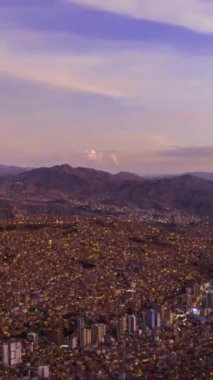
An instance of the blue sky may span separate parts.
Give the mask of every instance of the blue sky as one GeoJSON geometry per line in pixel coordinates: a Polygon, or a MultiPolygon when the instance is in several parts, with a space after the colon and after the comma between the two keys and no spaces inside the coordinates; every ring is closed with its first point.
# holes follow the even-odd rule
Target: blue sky
{"type": "Polygon", "coordinates": [[[154,173],[177,173],[196,170],[213,171],[213,69],[213,1],[209,0],[84,0],[0,0],[0,163],[29,166],[52,165],[66,162],[74,166],[88,166],[116,172],[123,170],[133,171],[141,174],[154,173]]]}

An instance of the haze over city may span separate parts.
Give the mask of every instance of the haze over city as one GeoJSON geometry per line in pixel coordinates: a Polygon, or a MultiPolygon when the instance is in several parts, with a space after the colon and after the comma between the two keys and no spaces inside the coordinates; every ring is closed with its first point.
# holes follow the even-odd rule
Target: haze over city
{"type": "Polygon", "coordinates": [[[142,174],[179,173],[190,171],[212,171],[213,149],[212,107],[213,99],[213,2],[206,0],[152,0],[125,0],[121,1],[83,0],[0,0],[0,87],[0,163],[8,165],[13,164],[24,166],[49,166],[66,162],[74,166],[92,167],[113,172],[126,170],[142,174]]]}

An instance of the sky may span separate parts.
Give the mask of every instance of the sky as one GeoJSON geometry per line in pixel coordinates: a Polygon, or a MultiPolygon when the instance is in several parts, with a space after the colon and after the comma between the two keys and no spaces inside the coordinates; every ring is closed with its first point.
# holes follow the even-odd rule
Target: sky
{"type": "Polygon", "coordinates": [[[34,167],[67,163],[73,166],[91,167],[112,172],[129,171],[141,174],[162,174],[195,171],[213,171],[213,0],[21,0],[0,0],[0,164],[34,167]]]}

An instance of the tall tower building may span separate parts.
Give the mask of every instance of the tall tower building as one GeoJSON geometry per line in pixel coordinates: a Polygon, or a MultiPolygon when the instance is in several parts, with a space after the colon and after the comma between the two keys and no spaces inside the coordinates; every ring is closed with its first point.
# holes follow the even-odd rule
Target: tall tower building
{"type": "Polygon", "coordinates": [[[127,315],[122,316],[119,320],[118,323],[119,334],[123,335],[127,330],[127,315]]]}
{"type": "Polygon", "coordinates": [[[199,296],[200,290],[199,284],[197,283],[196,282],[193,286],[193,295],[195,299],[199,296]]]}
{"type": "Polygon", "coordinates": [[[192,305],[192,294],[190,293],[186,293],[186,299],[187,309],[190,309],[192,305]]]}
{"type": "Polygon", "coordinates": [[[155,314],[155,310],[153,309],[149,309],[147,313],[147,322],[150,329],[154,329],[156,326],[155,314]]]}
{"type": "Polygon", "coordinates": [[[14,366],[18,365],[22,363],[22,347],[21,342],[17,341],[10,341],[12,342],[4,343],[3,342],[2,353],[3,359],[2,361],[4,366],[14,366]]]}
{"type": "Polygon", "coordinates": [[[136,320],[136,316],[134,315],[128,315],[127,319],[128,331],[129,334],[133,334],[136,330],[137,326],[136,320]]]}
{"type": "Polygon", "coordinates": [[[165,306],[162,304],[158,304],[156,308],[156,311],[160,313],[160,318],[162,322],[165,320],[165,306]]]}
{"type": "Polygon", "coordinates": [[[78,342],[81,348],[83,347],[84,335],[84,330],[85,324],[84,317],[83,319],[82,317],[77,319],[77,332],[78,342]]]}
{"type": "Polygon", "coordinates": [[[44,379],[48,379],[50,376],[49,366],[39,366],[38,369],[38,376],[39,380],[42,379],[42,380],[44,379]]]}
{"type": "Polygon", "coordinates": [[[211,309],[213,308],[213,290],[211,289],[207,289],[206,292],[206,308],[211,309]]]}
{"type": "Polygon", "coordinates": [[[83,346],[86,347],[91,345],[92,339],[92,334],[91,329],[87,328],[84,328],[83,333],[83,346]]]}
{"type": "Polygon", "coordinates": [[[161,319],[160,314],[161,313],[157,312],[155,314],[155,326],[156,328],[160,328],[161,324],[161,319]]]}
{"type": "Polygon", "coordinates": [[[92,344],[96,344],[100,343],[104,341],[104,338],[106,334],[106,325],[101,323],[96,323],[98,324],[93,324],[91,328],[91,334],[92,344]]]}

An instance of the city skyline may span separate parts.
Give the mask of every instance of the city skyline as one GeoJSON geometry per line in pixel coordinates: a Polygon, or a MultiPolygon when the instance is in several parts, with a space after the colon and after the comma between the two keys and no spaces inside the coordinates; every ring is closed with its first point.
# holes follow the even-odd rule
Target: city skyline
{"type": "Polygon", "coordinates": [[[121,1],[81,0],[76,1],[66,0],[0,0],[0,29],[2,37],[0,41],[0,84],[2,90],[0,96],[1,111],[0,124],[0,163],[7,165],[14,164],[25,166],[50,166],[66,162],[73,166],[83,166],[115,172],[126,170],[141,174],[181,173],[188,171],[212,171],[213,153],[213,132],[211,121],[213,114],[211,104],[213,100],[213,75],[212,71],[213,57],[213,4],[207,0],[190,0],[186,2],[162,0],[121,1]]]}

